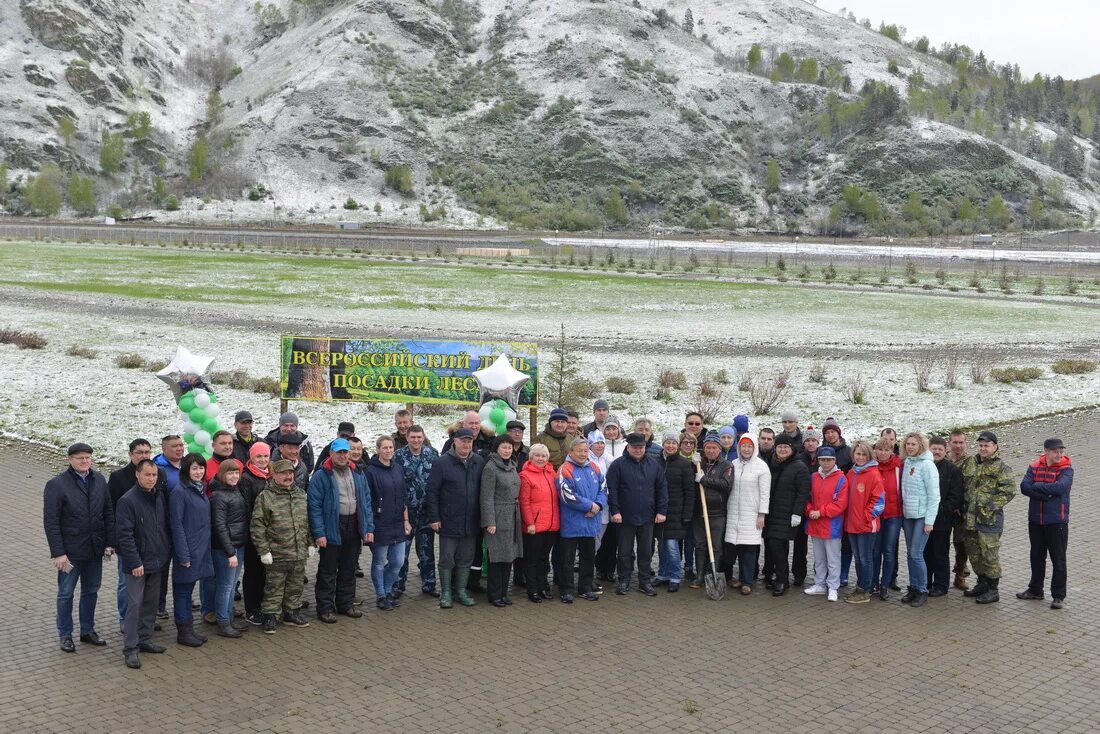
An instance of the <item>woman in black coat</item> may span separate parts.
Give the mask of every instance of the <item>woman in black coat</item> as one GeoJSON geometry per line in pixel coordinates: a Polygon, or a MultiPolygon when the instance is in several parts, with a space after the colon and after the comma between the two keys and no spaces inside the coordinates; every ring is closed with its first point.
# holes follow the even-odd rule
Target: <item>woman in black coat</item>
{"type": "Polygon", "coordinates": [[[789,556],[790,542],[796,538],[803,520],[802,515],[810,494],[810,475],[808,467],[796,457],[794,450],[794,439],[781,433],[776,439],[771,476],[771,489],[769,509],[763,532],[768,562],[773,568],[765,568],[765,575],[769,578],[768,572],[774,570],[773,596],[781,596],[786,592],[789,582],[789,556]]]}
{"type": "Polygon", "coordinates": [[[242,467],[236,460],[230,459],[221,463],[215,477],[209,484],[210,491],[212,555],[214,570],[214,610],[217,622],[218,634],[225,637],[236,638],[241,636],[241,630],[233,625],[233,598],[238,578],[243,566],[244,551],[250,535],[251,503],[245,495],[241,484],[242,467]]]}
{"type": "MultiPolygon", "coordinates": [[[[715,556],[715,565],[718,570],[725,570],[722,556],[728,498],[733,488],[733,468],[731,462],[721,459],[722,447],[717,434],[711,431],[704,440],[701,462],[696,476],[705,496],[706,506],[699,500],[695,500],[692,528],[695,545],[696,577],[690,584],[693,589],[703,587],[705,574],[710,572],[706,526],[709,521],[711,543],[715,556]],[[707,522],[703,521],[705,511],[707,522]]],[[[698,492],[697,486],[693,491],[698,492]]]]}
{"type": "Polygon", "coordinates": [[[677,591],[682,580],[681,558],[684,539],[690,529],[695,507],[694,497],[696,489],[695,479],[696,469],[695,465],[679,453],[679,436],[670,432],[664,436],[659,462],[664,470],[668,487],[668,509],[665,522],[658,526],[659,550],[659,565],[655,580],[657,584],[668,583],[668,592],[673,593],[677,591]]]}

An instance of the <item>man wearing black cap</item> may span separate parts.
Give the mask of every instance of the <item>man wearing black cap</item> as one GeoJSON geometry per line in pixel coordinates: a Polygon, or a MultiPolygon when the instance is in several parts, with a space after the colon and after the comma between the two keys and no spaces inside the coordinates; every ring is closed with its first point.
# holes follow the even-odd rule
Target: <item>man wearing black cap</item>
{"type": "Polygon", "coordinates": [[[1044,443],[1044,454],[1029,466],[1021,483],[1021,492],[1029,498],[1029,527],[1031,578],[1027,589],[1017,594],[1017,598],[1029,600],[1042,600],[1048,554],[1052,565],[1051,592],[1052,598],[1051,609],[1061,609],[1066,595],[1066,561],[1070,496],[1074,472],[1070,458],[1066,455],[1063,441],[1059,438],[1049,438],[1044,443]]]}
{"type": "Polygon", "coordinates": [[[294,479],[294,485],[303,492],[307,490],[311,470],[301,457],[304,438],[303,434],[296,432],[290,432],[277,435],[278,447],[272,451],[271,458],[272,463],[279,460],[287,460],[293,463],[295,472],[294,479]]]}
{"type": "Polygon", "coordinates": [[[92,470],[92,449],[87,443],[74,443],[68,449],[69,467],[46,483],[44,491],[43,524],[53,563],[57,571],[58,584],[56,622],[61,651],[74,653],[72,613],[73,597],[78,579],[81,586],[79,613],[81,642],[98,646],[106,644],[95,631],[95,609],[102,576],[102,560],[105,553],[112,554],[115,534],[114,512],[104,475],[92,470]]]}
{"type": "Polygon", "coordinates": [[[654,525],[665,522],[668,506],[668,489],[665,473],[658,460],[647,454],[645,437],[637,432],[626,436],[627,445],[626,454],[611,464],[607,476],[611,522],[618,525],[619,553],[617,594],[627,594],[633,564],[632,559],[636,547],[639,591],[648,596],[657,595],[651,583],[654,525]]]}
{"type": "Polygon", "coordinates": [[[307,435],[299,432],[299,420],[296,413],[288,411],[280,416],[279,426],[268,433],[264,440],[268,443],[272,450],[271,462],[278,461],[278,447],[280,443],[280,437],[291,434],[297,434],[301,437],[298,443],[300,448],[295,460],[296,464],[299,459],[306,467],[305,472],[307,481],[315,466],[315,457],[314,450],[307,435]]]}
{"type": "Polygon", "coordinates": [[[545,429],[535,437],[533,443],[541,443],[547,446],[549,453],[549,461],[555,470],[559,470],[568,455],[571,438],[567,433],[569,415],[564,408],[556,407],[550,413],[545,429]]]}
{"type": "Polygon", "coordinates": [[[244,466],[249,462],[249,451],[252,445],[261,439],[253,433],[254,418],[248,410],[241,410],[234,415],[233,458],[244,466]]]}
{"type": "Polygon", "coordinates": [[[978,576],[978,583],[964,594],[982,604],[999,602],[998,586],[1001,573],[999,551],[1004,522],[1003,507],[1015,497],[1015,482],[1011,471],[999,456],[997,435],[991,431],[982,431],[978,437],[978,453],[964,461],[960,468],[964,482],[964,506],[967,554],[978,576]]]}
{"type": "MultiPolygon", "coordinates": [[[[323,465],[326,460],[330,457],[332,443],[336,440],[341,439],[347,440],[355,436],[356,430],[353,423],[347,421],[338,423],[337,432],[337,438],[325,445],[318,456],[316,466],[319,467],[323,465]]],[[[368,462],[363,462],[364,465],[368,462]]]]}
{"type": "Polygon", "coordinates": [[[474,601],[467,592],[470,569],[477,547],[476,541],[480,527],[480,484],[484,460],[473,451],[474,435],[468,428],[460,427],[454,433],[452,447],[434,462],[428,479],[424,510],[427,523],[439,536],[439,578],[441,587],[440,608],[451,608],[453,594],[463,606],[472,606],[474,601]]]}
{"type": "Polygon", "coordinates": [[[604,423],[610,414],[610,406],[608,401],[602,398],[596,400],[593,405],[593,412],[594,420],[584,425],[581,430],[581,436],[586,437],[594,430],[602,430],[604,423]]]}
{"type": "Polygon", "coordinates": [[[529,447],[523,443],[523,439],[526,428],[525,424],[518,420],[512,420],[507,423],[506,430],[509,437],[513,445],[512,463],[516,465],[517,471],[522,471],[524,465],[528,457],[528,453],[529,447]]]}

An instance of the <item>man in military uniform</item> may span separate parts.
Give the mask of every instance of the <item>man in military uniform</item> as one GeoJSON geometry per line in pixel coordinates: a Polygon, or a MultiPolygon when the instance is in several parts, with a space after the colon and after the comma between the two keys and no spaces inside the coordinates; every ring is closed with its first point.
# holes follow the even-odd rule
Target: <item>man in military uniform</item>
{"type": "MultiPolygon", "coordinates": [[[[953,568],[954,578],[953,587],[965,592],[970,588],[965,579],[971,575],[967,567],[967,555],[965,541],[965,516],[961,512],[952,525],[953,544],[955,549],[955,564],[953,568]]],[[[966,433],[960,430],[953,430],[949,438],[949,450],[947,458],[961,473],[962,464],[969,458],[966,433]]]]}
{"type": "MultiPolygon", "coordinates": [[[[395,452],[394,459],[403,466],[406,489],[406,503],[410,522],[414,531],[414,545],[418,559],[422,593],[435,597],[439,596],[436,586],[435,559],[434,549],[435,535],[427,523],[424,502],[428,478],[433,464],[439,457],[439,452],[428,444],[423,428],[417,423],[407,429],[405,437],[406,444],[395,452]]],[[[405,592],[411,553],[406,553],[405,560],[398,579],[395,596],[405,592]]]]}
{"type": "Polygon", "coordinates": [[[978,577],[977,585],[963,594],[976,599],[976,603],[987,604],[999,601],[998,585],[1001,574],[999,552],[1004,521],[1003,508],[1016,495],[1016,484],[1011,471],[999,456],[997,435],[990,431],[982,431],[978,437],[978,453],[962,462],[960,468],[964,482],[965,541],[967,554],[978,577]]]}
{"type": "Polygon", "coordinates": [[[304,628],[310,624],[298,611],[301,605],[306,560],[317,552],[310,539],[306,493],[295,484],[295,464],[286,458],[272,463],[272,476],[267,486],[256,499],[251,522],[251,533],[254,545],[262,563],[266,566],[266,582],[261,610],[265,617],[263,631],[268,634],[275,634],[278,616],[281,609],[283,623],[304,628]]]}

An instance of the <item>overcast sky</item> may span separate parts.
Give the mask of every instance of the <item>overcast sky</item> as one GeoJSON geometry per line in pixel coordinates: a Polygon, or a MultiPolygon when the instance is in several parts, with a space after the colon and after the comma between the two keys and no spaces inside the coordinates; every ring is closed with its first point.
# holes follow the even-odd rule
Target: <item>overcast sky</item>
{"type": "Polygon", "coordinates": [[[1029,76],[1037,72],[1072,79],[1086,78],[1100,73],[1100,0],[1050,0],[1043,2],[1016,0],[981,1],[977,0],[818,0],[818,7],[834,12],[845,6],[860,18],[869,17],[877,30],[880,21],[906,26],[906,40],[927,35],[936,47],[946,41],[968,45],[976,51],[983,50],[988,58],[999,63],[1011,62],[1019,64],[1024,75],[1029,76]]]}

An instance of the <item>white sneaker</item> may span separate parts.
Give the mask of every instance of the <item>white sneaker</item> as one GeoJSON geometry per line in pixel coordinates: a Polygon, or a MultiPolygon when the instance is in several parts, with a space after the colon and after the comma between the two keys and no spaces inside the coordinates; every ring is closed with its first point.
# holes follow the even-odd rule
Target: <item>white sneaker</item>
{"type": "Polygon", "coordinates": [[[838,591],[835,589],[829,589],[827,599],[831,602],[836,602],[838,599],[838,591]]]}
{"type": "Polygon", "coordinates": [[[825,586],[814,584],[804,590],[804,593],[810,595],[822,595],[826,593],[827,589],[825,586]]]}

